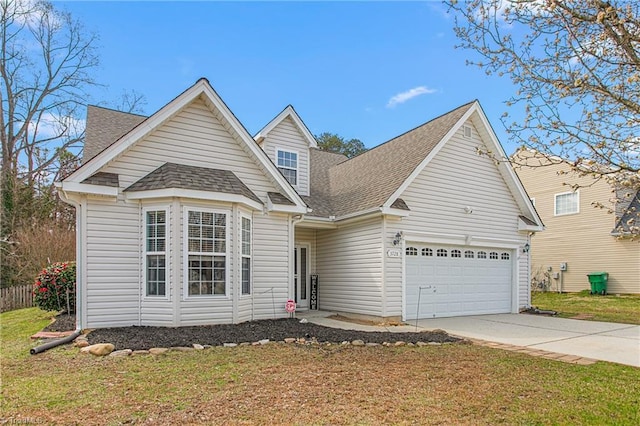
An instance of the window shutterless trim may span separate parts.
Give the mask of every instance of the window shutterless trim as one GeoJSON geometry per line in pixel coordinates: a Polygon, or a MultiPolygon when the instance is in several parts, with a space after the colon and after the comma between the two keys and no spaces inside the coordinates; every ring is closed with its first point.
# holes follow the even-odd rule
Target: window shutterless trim
{"type": "Polygon", "coordinates": [[[300,155],[298,151],[289,149],[285,149],[276,147],[275,150],[275,163],[277,168],[280,169],[292,170],[295,171],[296,180],[295,184],[288,182],[293,186],[297,188],[299,184],[300,172],[299,174],[300,166],[300,155]],[[280,165],[279,160],[279,153],[283,153],[295,154],[296,158],[296,167],[293,167],[284,165],[280,165]]]}
{"type": "Polygon", "coordinates": [[[231,282],[230,277],[230,230],[229,226],[231,214],[231,210],[219,209],[214,209],[188,205],[183,206],[182,234],[183,244],[183,296],[185,300],[198,300],[206,298],[226,299],[230,299],[230,291],[229,287],[231,282]],[[214,215],[214,229],[213,250],[215,250],[215,214],[225,214],[225,252],[215,252],[189,251],[189,212],[210,213],[214,215]],[[212,258],[212,294],[189,295],[189,255],[196,256],[207,256],[212,258]],[[223,255],[225,259],[225,294],[213,294],[215,290],[215,280],[214,267],[215,257],[221,257],[223,255]]]}
{"type": "Polygon", "coordinates": [[[249,296],[252,294],[253,286],[253,244],[253,224],[252,217],[246,214],[241,213],[240,216],[240,271],[240,296],[249,296]],[[244,281],[244,265],[245,259],[248,259],[249,274],[248,287],[248,292],[245,292],[244,281]],[[248,240],[248,253],[245,249],[245,220],[247,220],[249,225],[248,240]]]}
{"type": "Polygon", "coordinates": [[[151,300],[169,300],[170,290],[170,245],[171,241],[170,236],[171,223],[170,210],[170,206],[164,205],[151,205],[142,207],[142,213],[141,224],[143,228],[142,233],[142,242],[143,246],[142,255],[143,275],[142,279],[143,287],[143,298],[151,300]],[[161,211],[165,213],[165,234],[164,238],[165,242],[165,251],[148,251],[148,232],[147,213],[156,211],[157,212],[161,211]],[[164,295],[148,295],[148,256],[152,255],[164,256],[165,260],[165,264],[164,295]]]}
{"type": "Polygon", "coordinates": [[[561,193],[554,194],[554,216],[561,216],[574,214],[578,214],[580,211],[580,201],[579,190],[574,191],[570,191],[561,193]],[[557,209],[558,207],[558,197],[567,195],[575,195],[576,199],[576,210],[569,212],[558,213],[557,209]]]}

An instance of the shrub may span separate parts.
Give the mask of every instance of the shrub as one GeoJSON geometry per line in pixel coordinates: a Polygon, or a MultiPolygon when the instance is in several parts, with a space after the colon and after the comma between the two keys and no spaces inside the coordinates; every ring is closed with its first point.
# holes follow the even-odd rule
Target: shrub
{"type": "Polygon", "coordinates": [[[55,263],[42,270],[35,280],[33,289],[34,301],[37,306],[46,311],[57,311],[68,310],[68,313],[75,313],[76,277],[76,267],[75,262],[62,262],[55,263]]]}

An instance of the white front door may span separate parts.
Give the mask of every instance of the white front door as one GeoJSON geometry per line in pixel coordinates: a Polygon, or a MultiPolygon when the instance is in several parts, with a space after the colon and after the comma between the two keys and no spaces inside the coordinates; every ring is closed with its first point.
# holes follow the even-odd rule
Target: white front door
{"type": "Polygon", "coordinates": [[[294,288],[296,305],[297,309],[308,309],[309,307],[310,288],[309,265],[310,248],[309,244],[299,244],[295,246],[294,255],[294,288]]]}

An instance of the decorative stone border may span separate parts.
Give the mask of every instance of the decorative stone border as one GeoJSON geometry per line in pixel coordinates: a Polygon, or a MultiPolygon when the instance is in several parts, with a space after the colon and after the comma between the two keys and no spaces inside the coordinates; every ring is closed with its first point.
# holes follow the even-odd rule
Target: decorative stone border
{"type": "MultiPolygon", "coordinates": [[[[381,346],[386,347],[400,347],[404,346],[411,347],[438,346],[442,345],[453,344],[453,342],[425,342],[409,343],[402,341],[377,343],[360,340],[344,341],[340,343],[320,342],[316,339],[295,338],[291,337],[280,341],[272,341],[265,339],[253,342],[233,343],[224,343],[221,347],[230,348],[248,346],[258,346],[270,344],[295,344],[299,345],[328,346],[338,345],[342,346],[369,347],[381,346]]],[[[82,335],[74,340],[74,346],[81,348],[81,353],[88,353],[98,356],[124,357],[134,355],[161,355],[170,351],[184,352],[204,350],[214,347],[209,345],[194,344],[190,347],[151,348],[147,350],[136,350],[126,349],[115,351],[114,345],[107,343],[89,345],[86,335],[82,335]]],[[[478,339],[468,339],[460,341],[487,347],[517,352],[537,357],[575,364],[584,365],[594,364],[597,360],[588,358],[546,351],[538,349],[499,343],[486,341],[478,339]]]]}
{"type": "MultiPolygon", "coordinates": [[[[233,343],[225,343],[219,347],[230,348],[248,346],[258,346],[272,344],[288,344],[322,346],[354,346],[358,347],[362,346],[373,347],[377,346],[390,347],[397,347],[406,346],[410,347],[437,346],[457,343],[459,342],[425,342],[419,341],[414,344],[401,341],[377,343],[371,342],[365,342],[361,340],[345,341],[340,343],[324,342],[320,342],[314,338],[310,339],[302,338],[286,338],[281,341],[272,341],[265,339],[253,342],[233,343]]],[[[87,339],[86,335],[82,335],[74,340],[74,346],[79,347],[81,352],[95,355],[96,356],[105,356],[122,357],[134,355],[160,355],[171,351],[188,352],[208,349],[214,346],[208,345],[193,344],[191,347],[150,348],[149,350],[136,350],[126,349],[115,351],[114,345],[109,343],[102,343],[90,345],[87,339]]]]}

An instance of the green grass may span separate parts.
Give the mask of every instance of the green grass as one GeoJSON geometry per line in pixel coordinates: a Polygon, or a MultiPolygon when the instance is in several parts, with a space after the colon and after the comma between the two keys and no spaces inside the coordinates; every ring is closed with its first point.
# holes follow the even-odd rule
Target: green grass
{"type": "Polygon", "coordinates": [[[125,358],[100,358],[80,354],[77,348],[63,346],[35,356],[23,356],[33,344],[28,336],[46,323],[47,314],[31,309],[2,314],[2,381],[0,423],[20,423],[105,425],[126,423],[179,424],[474,424],[542,425],[547,424],[596,424],[639,425],[640,369],[603,362],[582,366],[472,345],[454,345],[387,348],[383,347],[303,346],[276,344],[255,347],[217,348],[185,353],[171,352],[161,356],[133,356],[125,358]]]}
{"type": "Polygon", "coordinates": [[[611,295],[604,296],[598,295],[590,295],[588,290],[578,293],[564,293],[560,294],[551,292],[532,292],[532,305],[544,310],[553,310],[558,312],[560,317],[570,318],[580,315],[589,320],[633,324],[640,324],[640,296],[636,295],[623,295],[619,296],[611,295]]]}

